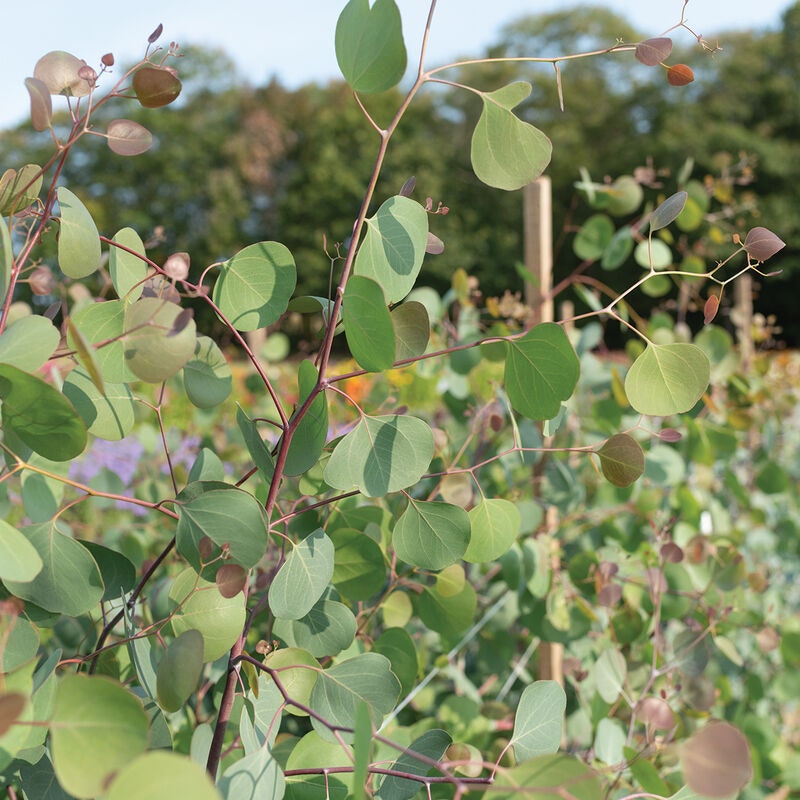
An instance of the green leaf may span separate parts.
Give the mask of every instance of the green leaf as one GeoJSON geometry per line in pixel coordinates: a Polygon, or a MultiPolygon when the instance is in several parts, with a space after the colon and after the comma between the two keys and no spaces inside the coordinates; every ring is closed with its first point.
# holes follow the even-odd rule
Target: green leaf
{"type": "Polygon", "coordinates": [[[380,207],[374,216],[366,220],[367,230],[356,257],[353,274],[373,279],[383,290],[386,303],[394,305],[403,299],[413,288],[424,258],[428,232],[427,212],[420,204],[404,196],[394,196],[387,199],[380,207]]]}
{"type": "MultiPolygon", "coordinates": [[[[433,729],[427,731],[413,741],[402,755],[391,765],[390,769],[402,773],[421,776],[431,775],[435,768],[431,766],[430,761],[441,761],[452,742],[450,734],[443,730],[433,729]],[[425,757],[424,761],[416,757],[417,754],[425,757]]],[[[420,790],[421,784],[417,781],[388,774],[380,784],[376,794],[382,800],[411,800],[420,790]]]]}
{"type": "Polygon", "coordinates": [[[119,600],[120,596],[132,590],[136,584],[137,576],[135,566],[124,554],[93,541],[81,541],[80,544],[87,549],[99,568],[105,589],[101,599],[105,602],[119,600]]]}
{"type": "Polygon", "coordinates": [[[596,758],[603,763],[612,766],[622,763],[624,759],[624,749],[626,738],[626,732],[617,720],[606,718],[599,720],[594,743],[594,750],[596,758]]]}
{"type": "Polygon", "coordinates": [[[369,497],[378,497],[403,489],[416,483],[428,469],[434,448],[433,437],[430,427],[418,418],[402,415],[387,415],[375,417],[364,416],[352,431],[343,438],[334,449],[324,471],[324,479],[331,487],[346,491],[356,489],[369,497]]]}
{"type": "Polygon", "coordinates": [[[704,352],[696,345],[685,343],[674,343],[663,345],[649,344],[628,371],[625,381],[625,392],[632,407],[639,413],[654,416],[667,416],[688,411],[694,407],[708,387],[710,376],[710,363],[704,352]]]}
{"type": "Polygon", "coordinates": [[[8,364],[30,373],[36,372],[54,353],[60,343],[60,333],[48,318],[36,315],[29,315],[14,321],[0,336],[0,363],[8,364]]]}
{"type": "Polygon", "coordinates": [[[137,232],[131,228],[123,228],[115,234],[112,240],[113,244],[109,247],[109,271],[112,282],[119,298],[126,302],[133,302],[142,295],[143,283],[148,274],[149,269],[145,259],[145,246],[137,232]]]}
{"type": "Polygon", "coordinates": [[[454,563],[464,555],[470,541],[470,519],[466,511],[458,506],[439,501],[427,502],[410,499],[408,506],[397,521],[392,536],[392,543],[397,556],[407,563],[422,569],[440,570],[454,563]]]}
{"type": "Polygon", "coordinates": [[[554,323],[544,323],[534,327],[520,339],[509,342],[505,370],[505,387],[512,405],[518,412],[533,420],[544,420],[554,418],[559,411],[562,403],[572,395],[579,377],[580,365],[578,358],[566,334],[560,326],[554,323]]]}
{"type": "MultiPolygon", "coordinates": [[[[106,381],[119,384],[135,380],[135,376],[125,364],[124,349],[121,339],[124,331],[125,313],[125,304],[121,301],[115,300],[89,304],[71,316],[72,325],[78,328],[86,340],[95,346],[94,360],[106,381]]],[[[70,347],[75,349],[77,344],[67,330],[67,340],[70,347]]]]}
{"type": "Polygon", "coordinates": [[[274,473],[274,461],[270,451],[263,440],[256,424],[241,407],[237,407],[237,424],[245,442],[247,448],[256,466],[266,481],[271,480],[274,473]]]}
{"type": "Polygon", "coordinates": [[[54,769],[59,782],[65,790],[80,798],[89,798],[104,794],[110,778],[146,748],[148,741],[148,718],[140,701],[121,685],[105,677],[74,674],[62,678],[58,685],[55,706],[50,726],[50,737],[54,769]]]}
{"type": "MultiPolygon", "coordinates": [[[[650,238],[639,242],[634,249],[634,259],[638,265],[646,269],[661,270],[669,268],[673,263],[673,256],[670,247],[664,242],[659,239],[650,238]]],[[[667,276],[655,276],[650,279],[655,282],[657,277],[659,282],[669,279],[667,276]]]]}
{"type": "Polygon", "coordinates": [[[170,588],[169,598],[180,605],[172,619],[172,626],[176,637],[188,629],[200,630],[204,641],[204,662],[214,661],[226,653],[233,645],[241,633],[245,619],[245,596],[241,593],[229,598],[223,597],[215,585],[198,577],[193,570],[188,569],[179,574],[170,588]]]}
{"type": "MultiPolygon", "coordinates": [[[[290,476],[301,475],[317,463],[326,442],[328,430],[328,410],[326,397],[324,391],[316,396],[295,430],[289,448],[283,472],[290,476]]],[[[310,360],[302,360],[298,368],[298,409],[315,387],[318,379],[317,369],[310,360]]]]}
{"type": "Polygon", "coordinates": [[[133,760],[121,770],[109,788],[106,800],[178,800],[178,798],[191,798],[191,800],[222,800],[205,770],[185,755],[160,750],[149,752],[133,760]]]}
{"type": "Polygon", "coordinates": [[[225,548],[233,562],[247,569],[255,566],[265,553],[267,544],[268,520],[261,504],[248,492],[225,483],[209,482],[195,482],[188,485],[177,497],[178,524],[176,534],[178,550],[195,566],[197,544],[205,535],[221,548],[225,548]]]}
{"type": "MultiPolygon", "coordinates": [[[[313,711],[328,723],[347,728],[354,728],[359,703],[363,702],[368,706],[373,726],[378,727],[383,717],[393,709],[400,690],[400,683],[391,671],[389,660],[381,654],[369,652],[341,662],[320,673],[311,695],[310,706],[313,711]]],[[[323,739],[335,742],[335,738],[328,727],[317,718],[312,718],[312,724],[323,739]]],[[[341,733],[345,741],[353,740],[351,734],[341,733]]]]}
{"type": "Polygon", "coordinates": [[[89,212],[80,200],[70,190],[60,186],[57,190],[57,196],[60,209],[60,230],[58,240],[58,264],[63,273],[74,280],[86,277],[96,271],[100,265],[101,255],[101,245],[97,228],[89,212]]]}
{"type": "Polygon", "coordinates": [[[614,224],[606,214],[594,214],[581,227],[573,243],[573,249],[576,256],[582,260],[593,261],[599,260],[613,240],[614,232],[614,224]]]}
{"type": "Polygon", "coordinates": [[[287,645],[307,650],[316,658],[335,655],[351,645],[356,634],[356,620],[349,608],[342,603],[333,600],[321,599],[301,620],[276,620],[274,631],[276,635],[285,641],[287,645]]]}
{"type": "Polygon", "coordinates": [[[0,178],[0,215],[12,215],[33,204],[37,199],[43,183],[42,169],[37,164],[28,164],[18,171],[11,169],[6,170],[0,178]]]}
{"type": "MultiPolygon", "coordinates": [[[[0,639],[3,643],[0,653],[0,672],[7,675],[27,664],[31,665],[36,656],[40,641],[36,630],[25,617],[11,613],[0,614],[0,639]]],[[[7,676],[3,691],[14,691],[14,686],[9,683],[7,676]]],[[[30,694],[30,690],[26,689],[26,694],[30,694]]],[[[4,744],[2,734],[0,740],[4,744]]]]}
{"type": "Polygon", "coordinates": [[[453,636],[464,631],[472,624],[477,604],[477,599],[475,591],[469,583],[465,583],[461,591],[457,595],[442,594],[438,585],[425,588],[422,594],[416,598],[416,607],[419,615],[424,624],[433,630],[445,636],[453,636]]]}
{"type": "Polygon", "coordinates": [[[0,215],[0,303],[4,303],[9,288],[14,258],[13,247],[6,220],[0,215]]]}
{"type": "Polygon", "coordinates": [[[498,776],[492,791],[492,800],[521,800],[535,796],[537,800],[563,800],[566,786],[571,800],[597,800],[604,795],[597,774],[576,757],[563,754],[549,754],[530,759],[515,767],[498,772],[498,776]]]}
{"type": "Polygon", "coordinates": [[[517,506],[508,500],[491,498],[483,500],[472,508],[469,513],[471,532],[469,545],[463,556],[464,560],[473,563],[486,563],[498,559],[511,548],[521,529],[521,516],[517,506]]]}
{"type": "Polygon", "coordinates": [[[407,58],[402,29],[402,19],[394,0],[376,0],[371,10],[368,0],[350,0],[338,18],[335,35],[335,48],[338,65],[345,79],[354,91],[365,93],[383,92],[397,85],[405,73],[407,58]]]}
{"type": "Polygon", "coordinates": [[[20,582],[24,583],[33,580],[43,567],[43,562],[37,550],[28,540],[26,536],[3,520],[0,520],[0,579],[20,582]]]}
{"type": "Polygon", "coordinates": [[[196,689],[203,667],[204,641],[202,634],[193,628],[185,631],[170,643],[158,666],[157,675],[157,698],[160,705],[166,712],[174,712],[180,709],[196,689]]]}
{"type": "MultiPolygon", "coordinates": [[[[373,651],[381,654],[387,657],[391,663],[392,671],[401,683],[401,693],[404,697],[412,690],[419,671],[419,656],[413,640],[408,632],[403,627],[391,627],[384,630],[373,645],[373,651]]],[[[384,612],[384,623],[387,617],[384,612]]]]}
{"type": "Polygon", "coordinates": [[[184,387],[191,402],[198,408],[212,408],[220,404],[231,394],[232,380],[230,367],[223,353],[211,338],[199,335],[196,340],[194,355],[184,366],[184,387]]]}
{"type": "MultiPolygon", "coordinates": [[[[285,647],[273,651],[264,658],[264,665],[278,672],[277,679],[286,694],[299,704],[307,705],[319,672],[321,668],[317,659],[305,650],[293,647],[285,647]]],[[[308,712],[292,704],[287,704],[287,712],[297,716],[308,716],[308,712]]]]}
{"type": "Polygon", "coordinates": [[[124,354],[127,366],[141,380],[152,383],[160,383],[178,373],[194,355],[196,344],[196,328],[193,319],[186,319],[180,306],[157,297],[143,297],[125,307],[125,325],[124,354]]]}
{"type": "Polygon", "coordinates": [[[346,338],[352,356],[361,367],[368,371],[379,372],[390,368],[393,364],[395,356],[395,335],[391,317],[381,288],[374,280],[358,275],[353,275],[348,281],[344,294],[342,309],[346,338]]]}
{"type": "Polygon", "coordinates": [[[282,798],[285,790],[285,778],[279,764],[268,747],[263,747],[237,760],[226,769],[219,780],[219,786],[228,800],[261,800],[265,798],[282,798]]]}
{"type": "Polygon", "coordinates": [[[624,656],[617,650],[612,647],[603,651],[594,665],[594,675],[597,692],[606,703],[611,704],[616,702],[627,678],[627,666],[624,656]]]}
{"type": "Polygon", "coordinates": [[[379,544],[364,532],[349,528],[340,528],[330,533],[334,546],[334,570],[331,580],[341,594],[349,600],[365,600],[379,591],[383,586],[386,578],[385,571],[386,566],[383,552],[379,544]]]}
{"type": "Polygon", "coordinates": [[[654,210],[650,218],[650,231],[651,233],[661,229],[669,225],[676,220],[683,210],[689,194],[685,191],[679,191],[666,199],[654,210]]]}
{"type": "Polygon", "coordinates": [[[516,117],[511,110],[530,95],[531,85],[525,82],[515,82],[493,92],[481,94],[483,109],[473,134],[471,146],[471,163],[476,176],[483,182],[492,187],[508,190],[519,189],[539,177],[550,162],[552,150],[552,143],[540,130],[516,117]]]}
{"type": "Polygon", "coordinates": [[[609,482],[618,487],[626,487],[631,485],[644,473],[645,465],[644,453],[640,445],[628,434],[620,433],[609,438],[596,452],[599,457],[603,474],[609,482]]]}
{"type": "Polygon", "coordinates": [[[632,231],[629,226],[625,226],[617,231],[610,240],[602,256],[601,263],[602,268],[609,271],[618,269],[627,259],[633,250],[633,242],[632,231]]]}
{"type": "Polygon", "coordinates": [[[306,616],[321,597],[330,582],[334,568],[334,545],[322,529],[318,529],[294,546],[272,581],[269,593],[269,606],[275,616],[280,619],[298,620],[306,616]]]}
{"type": "Polygon", "coordinates": [[[415,358],[423,354],[427,347],[430,336],[430,323],[427,309],[422,303],[412,300],[408,300],[392,309],[391,317],[395,332],[396,349],[395,360],[401,360],[415,358]]]}
{"type": "Polygon", "coordinates": [[[516,712],[514,729],[511,741],[517,762],[557,751],[561,743],[566,705],[566,695],[563,688],[555,681],[544,680],[534,682],[526,687],[521,696],[516,712]]]}
{"type": "Polygon", "coordinates": [[[59,786],[49,757],[45,756],[35,764],[23,763],[20,768],[20,776],[25,798],[36,798],[40,800],[74,800],[59,786]]]}
{"type": "Polygon", "coordinates": [[[227,319],[238,331],[249,331],[268,326],[279,319],[286,309],[296,284],[296,269],[294,259],[290,251],[282,244],[270,241],[253,244],[241,250],[223,265],[213,290],[213,300],[227,319]]]}
{"type": "Polygon", "coordinates": [[[95,608],[103,596],[104,588],[100,571],[91,554],[77,541],[57,530],[53,521],[23,528],[22,532],[37,552],[44,565],[33,580],[22,582],[10,580],[4,581],[8,589],[16,596],[51,611],[77,617],[95,608]]]}
{"type": "Polygon", "coordinates": [[[10,365],[0,364],[0,397],[2,401],[2,421],[4,429],[11,429],[25,445],[51,461],[69,461],[84,451],[87,440],[87,432],[83,422],[70,402],[57,390],[40,379],[10,365]]]}
{"type": "Polygon", "coordinates": [[[128,384],[119,384],[105,383],[102,394],[87,373],[78,367],[69,373],[63,385],[64,396],[70,401],[88,429],[90,433],[100,438],[111,441],[118,441],[128,435],[133,429],[135,421],[135,401],[128,384]]]}

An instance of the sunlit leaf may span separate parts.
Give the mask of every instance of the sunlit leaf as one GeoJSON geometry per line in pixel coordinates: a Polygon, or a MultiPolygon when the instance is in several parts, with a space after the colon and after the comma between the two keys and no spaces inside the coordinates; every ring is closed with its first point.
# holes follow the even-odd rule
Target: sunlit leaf
{"type": "Polygon", "coordinates": [[[470,540],[470,519],[466,511],[461,507],[442,502],[424,502],[411,499],[406,509],[396,522],[392,537],[392,544],[398,557],[407,563],[423,569],[439,570],[455,562],[464,555],[470,540]]]}
{"type": "Polygon", "coordinates": [[[51,461],[68,461],[83,452],[87,439],[87,432],[84,423],[68,399],[54,388],[40,379],[10,365],[0,363],[0,397],[2,401],[2,420],[4,429],[11,429],[25,445],[51,461]]]}
{"type": "Polygon", "coordinates": [[[6,328],[0,336],[0,363],[11,365],[27,372],[36,372],[54,353],[60,343],[60,333],[48,318],[37,315],[31,315],[19,318],[6,328]]]}
{"type": "Polygon", "coordinates": [[[602,471],[607,480],[615,486],[622,487],[630,486],[644,473],[645,461],[644,453],[640,445],[629,434],[619,433],[609,438],[596,452],[599,457],[602,471]]]}
{"type": "Polygon", "coordinates": [[[197,687],[203,665],[203,656],[204,644],[203,637],[199,631],[189,628],[169,644],[159,663],[157,673],[157,698],[161,707],[169,713],[180,709],[197,687]]]}
{"type": "Polygon", "coordinates": [[[469,545],[463,556],[464,560],[473,563],[486,563],[499,558],[510,549],[521,530],[521,515],[516,505],[508,500],[496,498],[484,499],[469,511],[471,533],[469,545]]]}
{"type": "MultiPolygon", "coordinates": [[[[274,651],[264,658],[264,665],[277,672],[277,679],[286,693],[299,704],[307,706],[320,669],[319,662],[308,651],[293,647],[285,647],[274,651]]],[[[286,709],[295,716],[308,716],[308,712],[296,705],[288,704],[286,709]]]]}
{"type": "Polygon", "coordinates": [[[134,156],[145,152],[152,146],[153,136],[144,126],[131,120],[125,119],[115,119],[108,124],[106,131],[106,139],[108,146],[114,153],[124,156],[134,156]]]}
{"type": "Polygon", "coordinates": [[[358,275],[352,275],[345,289],[342,310],[346,339],[352,355],[360,367],[368,371],[382,371],[391,367],[395,358],[395,335],[391,317],[381,288],[374,280],[358,275]]]}
{"type": "Polygon", "coordinates": [[[531,85],[524,82],[515,82],[493,92],[481,94],[483,110],[473,133],[471,147],[471,163],[476,176],[489,186],[509,190],[518,189],[531,182],[542,173],[550,161],[553,146],[548,137],[535,127],[519,119],[511,110],[530,95],[531,85]]]}
{"type": "Polygon", "coordinates": [[[386,200],[374,215],[366,220],[367,231],[357,253],[353,274],[371,278],[383,289],[386,304],[395,304],[402,300],[413,288],[424,258],[428,231],[428,215],[420,204],[406,197],[394,196],[386,200]]]}
{"type": "Polygon", "coordinates": [[[578,358],[561,326],[554,323],[544,323],[534,327],[521,338],[509,342],[505,370],[505,387],[512,405],[520,414],[535,420],[553,419],[558,413],[562,402],[567,400],[573,393],[579,376],[580,366],[578,358]]]}
{"type": "Polygon", "coordinates": [[[143,283],[148,273],[148,266],[145,260],[145,247],[138,233],[131,228],[123,228],[114,235],[112,245],[109,249],[109,271],[112,282],[119,298],[129,302],[135,301],[141,296],[143,283]]]}
{"type": "Polygon", "coordinates": [[[70,278],[79,279],[86,277],[96,271],[100,264],[101,256],[101,246],[97,228],[89,212],[80,200],[69,190],[62,186],[57,188],[57,194],[60,211],[60,230],[58,240],[58,261],[60,269],[70,278]]]}
{"type": "Polygon", "coordinates": [[[656,416],[665,416],[689,411],[699,400],[707,389],[710,377],[710,363],[704,352],[696,345],[685,343],[675,343],[664,345],[650,344],[634,363],[628,372],[625,381],[625,392],[633,408],[641,414],[656,416]]]}
{"type": "Polygon", "coordinates": [[[173,102],[179,95],[182,87],[181,82],[170,68],[148,66],[139,67],[134,74],[132,82],[133,89],[140,104],[146,108],[156,108],[165,106],[173,102]]]}
{"type": "Polygon", "coordinates": [[[621,652],[612,647],[605,650],[601,653],[594,665],[594,675],[597,692],[606,703],[613,704],[618,698],[627,678],[627,665],[624,657],[621,652]]]}
{"type": "Polygon", "coordinates": [[[125,307],[125,326],[124,353],[126,364],[139,379],[152,383],[160,383],[178,373],[194,355],[196,344],[196,329],[194,321],[190,320],[177,334],[172,335],[176,322],[181,312],[181,306],[155,297],[144,297],[125,307]]]}
{"type": "Polygon", "coordinates": [[[104,383],[125,383],[135,380],[135,376],[126,365],[122,340],[125,318],[125,304],[118,300],[93,303],[85,306],[70,317],[72,324],[67,331],[67,342],[70,347],[75,348],[76,344],[69,334],[73,326],[78,328],[85,339],[95,347],[93,358],[104,379],[104,383]]]}
{"type": "Polygon", "coordinates": [[[34,78],[42,82],[50,93],[54,95],[63,95],[69,97],[83,97],[90,93],[90,83],[79,75],[81,68],[86,66],[86,62],[65,51],[51,51],[38,60],[34,69],[34,78]]]}
{"type": "Polygon", "coordinates": [[[153,750],[132,760],[118,773],[105,796],[107,800],[175,800],[179,798],[191,798],[191,800],[221,800],[221,796],[215,788],[205,769],[187,756],[162,750],[153,750]]]}
{"type": "Polygon", "coordinates": [[[386,415],[376,417],[364,416],[352,431],[343,438],[334,449],[324,471],[324,479],[330,486],[346,491],[356,489],[370,497],[379,497],[415,484],[428,468],[434,449],[433,437],[430,427],[419,418],[403,415],[386,415]]]}
{"type": "Polygon", "coordinates": [[[28,582],[34,579],[43,567],[43,563],[36,548],[30,543],[27,537],[4,520],[0,520],[0,579],[21,582],[28,582]]]}
{"type": "Polygon", "coordinates": [[[285,246],[277,242],[260,242],[246,247],[222,265],[219,276],[213,290],[213,300],[231,324],[240,331],[250,331],[273,324],[285,312],[296,283],[296,267],[291,253],[285,246]]]}
{"type": "Polygon", "coordinates": [[[334,545],[322,529],[318,529],[292,548],[271,583],[269,595],[269,606],[275,616],[281,619],[297,620],[305,616],[321,597],[332,577],[334,568],[334,545]]]}
{"type": "MultiPolygon", "coordinates": [[[[5,220],[0,216],[0,303],[4,302],[9,288],[12,269],[14,260],[13,247],[10,234],[5,220]]],[[[3,213],[0,208],[0,215],[3,213]]]]}
{"type": "MultiPolygon", "coordinates": [[[[43,181],[43,176],[41,168],[34,164],[28,164],[18,171],[13,169],[6,170],[0,178],[0,215],[9,215],[26,208],[37,200],[43,181]]],[[[9,247],[8,251],[9,255],[11,251],[9,247]]]]}
{"type": "Polygon", "coordinates": [[[58,781],[64,789],[79,798],[95,797],[103,794],[110,779],[133,758],[146,749],[148,741],[148,718],[139,699],[121,685],[105,677],[73,674],[63,677],[59,682],[50,729],[53,763],[58,781]]]}
{"type": "Polygon", "coordinates": [[[511,741],[517,761],[523,761],[537,756],[556,752],[560,745],[563,731],[566,696],[563,688],[556,681],[542,680],[528,685],[523,691],[516,711],[514,729],[511,741]]]}
{"type": "Polygon", "coordinates": [[[407,59],[405,45],[403,40],[401,16],[394,0],[375,0],[371,9],[369,0],[350,0],[338,18],[335,35],[335,48],[338,65],[345,79],[356,92],[373,93],[385,91],[396,85],[402,78],[406,68],[407,59]]]}

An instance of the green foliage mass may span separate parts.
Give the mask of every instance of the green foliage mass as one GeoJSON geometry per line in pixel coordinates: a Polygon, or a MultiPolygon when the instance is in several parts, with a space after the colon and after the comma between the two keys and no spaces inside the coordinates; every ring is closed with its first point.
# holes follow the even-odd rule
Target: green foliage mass
{"type": "MultiPolygon", "coordinates": [[[[596,182],[597,163],[586,161],[576,189],[586,223],[565,231],[577,263],[553,293],[571,289],[583,308],[550,322],[549,298],[485,297],[463,266],[481,265],[502,289],[510,284],[486,248],[518,239],[505,213],[548,166],[559,125],[527,103],[541,64],[560,70],[588,61],[582,80],[594,93],[569,131],[599,137],[607,108],[646,115],[653,82],[627,74],[663,69],[672,41],[609,37],[615,17],[590,11],[582,36],[564,13],[546,17],[534,36],[523,22],[484,68],[461,63],[420,70],[401,91],[407,49],[396,0],[348,0],[335,30],[336,53],[347,87],[246,90],[220,82],[214,57],[178,73],[153,32],[143,58],[103,94],[96,86],[111,57],[94,68],[64,51],[44,55],[27,81],[34,129],[51,137],[34,165],[19,149],[23,130],[6,139],[9,170],[0,179],[0,448],[0,782],[10,797],[115,800],[462,797],[575,797],[760,798],[799,791],[796,728],[800,647],[797,588],[798,361],[792,357],[760,358],[714,323],[727,288],[751,279],[786,246],[768,227],[719,222],[738,202],[736,171],[696,181],[690,160],[675,173],[638,172],[596,182]],[[289,323],[303,326],[308,354],[286,360],[289,323]],[[603,352],[610,330],[626,333],[628,353],[616,359],[603,352]],[[547,51],[553,40],[573,52],[563,58],[509,54],[547,51]],[[664,303],[649,319],[640,309],[643,298],[664,303]],[[252,333],[272,328],[262,351],[252,333]]],[[[669,63],[673,90],[690,67],[669,63]]]]}

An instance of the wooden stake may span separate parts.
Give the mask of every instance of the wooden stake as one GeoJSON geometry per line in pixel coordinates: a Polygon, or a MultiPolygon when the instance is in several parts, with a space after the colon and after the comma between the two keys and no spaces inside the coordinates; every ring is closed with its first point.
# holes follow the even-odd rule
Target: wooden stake
{"type": "Polygon", "coordinates": [[[529,326],[543,322],[554,320],[553,302],[551,297],[553,260],[552,243],[552,196],[551,181],[549,177],[542,176],[524,188],[524,259],[526,268],[531,276],[525,287],[525,302],[533,311],[529,326]]]}

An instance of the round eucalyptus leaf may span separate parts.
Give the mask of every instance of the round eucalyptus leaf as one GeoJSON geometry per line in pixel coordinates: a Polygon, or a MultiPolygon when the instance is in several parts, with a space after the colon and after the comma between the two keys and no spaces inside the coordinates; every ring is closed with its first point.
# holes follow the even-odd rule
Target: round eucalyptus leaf
{"type": "Polygon", "coordinates": [[[87,373],[77,368],[72,371],[64,382],[63,391],[64,395],[73,405],[87,427],[90,433],[102,439],[116,441],[123,439],[132,431],[135,421],[135,401],[128,385],[105,383],[102,394],[87,373]]]}
{"type": "Polygon", "coordinates": [[[382,289],[374,280],[358,275],[352,275],[348,281],[345,289],[342,307],[342,313],[348,346],[353,357],[364,370],[377,372],[388,369],[393,365],[396,350],[395,331],[382,289]]]}
{"type": "Polygon", "coordinates": [[[4,520],[0,520],[0,579],[24,582],[34,579],[43,567],[43,563],[36,548],[28,541],[27,537],[4,520]]]}
{"type": "Polygon", "coordinates": [[[492,498],[483,500],[468,511],[471,530],[469,545],[463,556],[464,560],[473,563],[485,563],[496,560],[510,549],[521,530],[521,515],[516,505],[508,500],[492,498]]]}
{"type": "Polygon", "coordinates": [[[71,191],[62,186],[57,189],[57,195],[60,211],[60,230],[58,240],[58,261],[60,269],[70,278],[81,279],[95,272],[100,265],[101,255],[101,246],[98,231],[89,211],[71,191]]]}
{"type": "Polygon", "coordinates": [[[157,674],[157,697],[159,705],[167,712],[173,712],[180,709],[196,689],[203,668],[204,640],[202,635],[198,630],[188,629],[175,638],[168,646],[158,665],[157,674]]]}
{"type": "Polygon", "coordinates": [[[230,394],[232,387],[231,369],[222,351],[210,337],[197,336],[194,355],[184,367],[184,386],[191,402],[198,408],[212,408],[223,402],[230,394]]]}
{"type": "Polygon", "coordinates": [[[463,508],[448,503],[435,501],[427,502],[411,499],[406,509],[397,521],[392,536],[392,544],[398,557],[407,563],[423,569],[440,570],[455,562],[463,556],[468,546],[470,538],[470,518],[463,508]]]}
{"type": "Polygon", "coordinates": [[[148,266],[145,260],[145,248],[140,236],[133,228],[126,227],[117,232],[112,240],[113,244],[109,247],[109,271],[112,282],[119,298],[127,302],[133,302],[142,295],[143,283],[148,273],[148,266]]]}
{"type": "Polygon", "coordinates": [[[106,796],[106,800],[175,800],[178,798],[191,798],[191,800],[221,800],[221,796],[216,789],[204,768],[187,756],[161,750],[153,750],[131,761],[118,774],[112,783],[106,796]]]}
{"type": "Polygon", "coordinates": [[[52,356],[60,342],[60,333],[48,318],[37,315],[31,315],[20,318],[8,326],[0,336],[0,363],[14,366],[27,372],[34,373],[52,356]]]}

